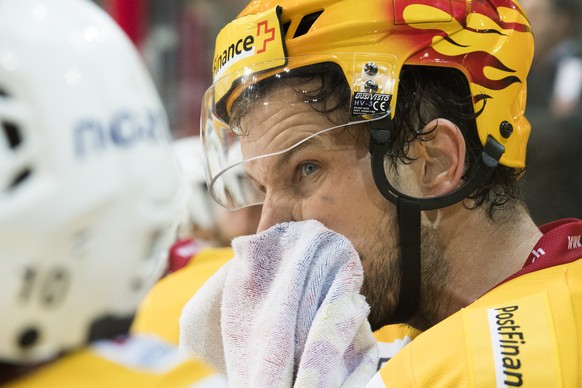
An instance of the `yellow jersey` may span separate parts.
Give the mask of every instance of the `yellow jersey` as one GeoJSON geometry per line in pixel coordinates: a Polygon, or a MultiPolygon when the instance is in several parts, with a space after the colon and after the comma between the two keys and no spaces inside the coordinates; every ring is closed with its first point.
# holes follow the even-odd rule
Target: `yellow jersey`
{"type": "Polygon", "coordinates": [[[99,340],[82,349],[64,356],[4,385],[10,388],[43,388],[52,387],[65,388],[72,387],[94,388],[136,387],[143,388],[152,387],[185,387],[194,388],[227,387],[226,379],[204,363],[190,359],[179,353],[177,346],[179,335],[178,321],[184,304],[212,274],[233,256],[231,248],[209,248],[201,250],[185,267],[161,279],[148,294],[138,310],[130,331],[130,335],[113,340],[99,340]]]}
{"type": "Polygon", "coordinates": [[[186,387],[190,388],[227,387],[226,379],[202,363],[190,359],[179,353],[177,347],[152,336],[132,336],[115,340],[100,340],[83,349],[64,356],[3,386],[10,388],[104,388],[126,388],[130,387],[149,388],[186,387]]]}
{"type": "Polygon", "coordinates": [[[367,387],[544,387],[582,387],[582,308],[582,222],[577,220],[562,220],[541,228],[545,234],[535,247],[522,270],[484,295],[475,302],[421,334],[384,365],[367,387]]]}

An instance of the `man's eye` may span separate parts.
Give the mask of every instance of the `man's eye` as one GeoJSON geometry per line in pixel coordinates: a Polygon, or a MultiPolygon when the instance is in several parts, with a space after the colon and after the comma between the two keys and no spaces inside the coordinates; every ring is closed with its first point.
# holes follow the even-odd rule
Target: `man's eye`
{"type": "Polygon", "coordinates": [[[318,170],[319,166],[314,163],[303,163],[301,169],[302,167],[302,172],[304,176],[306,176],[310,175],[316,171],[318,170]]]}

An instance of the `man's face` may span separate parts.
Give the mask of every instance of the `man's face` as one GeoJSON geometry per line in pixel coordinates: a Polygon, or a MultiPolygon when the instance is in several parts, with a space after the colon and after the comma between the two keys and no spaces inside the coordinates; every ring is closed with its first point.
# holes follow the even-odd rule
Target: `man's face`
{"type": "MultiPolygon", "coordinates": [[[[314,219],[318,220],[331,229],[347,237],[353,244],[361,258],[365,274],[363,291],[372,308],[371,318],[372,326],[381,326],[382,317],[392,310],[394,305],[394,292],[398,283],[398,272],[397,264],[398,250],[396,242],[395,207],[382,197],[374,184],[370,169],[370,158],[366,146],[358,141],[345,129],[339,129],[321,134],[282,154],[258,159],[245,164],[245,170],[258,189],[264,192],[265,198],[258,230],[262,231],[278,223],[314,219]]],[[[297,95],[290,87],[276,90],[269,94],[268,99],[277,103],[263,104],[260,100],[255,104],[241,122],[241,147],[244,159],[286,149],[312,134],[333,126],[332,122],[305,103],[297,103],[297,95]]]]}

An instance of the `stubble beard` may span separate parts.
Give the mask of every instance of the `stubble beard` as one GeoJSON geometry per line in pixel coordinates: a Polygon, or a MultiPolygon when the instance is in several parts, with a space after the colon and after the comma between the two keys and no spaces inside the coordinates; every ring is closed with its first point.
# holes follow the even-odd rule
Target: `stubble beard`
{"type": "Polygon", "coordinates": [[[380,218],[373,225],[373,230],[366,242],[366,249],[359,252],[364,270],[364,277],[361,291],[370,307],[368,320],[374,332],[389,322],[397,302],[397,290],[399,289],[401,268],[398,257],[399,253],[397,246],[397,226],[392,217],[388,220],[380,218]]]}
{"type": "MultiPolygon", "coordinates": [[[[362,293],[370,306],[370,313],[368,317],[372,330],[375,331],[386,325],[394,322],[393,315],[397,305],[399,297],[401,274],[400,250],[394,242],[398,240],[397,234],[398,230],[396,225],[392,223],[389,227],[377,228],[375,235],[376,242],[367,254],[360,254],[364,268],[364,278],[362,288],[362,293]],[[393,233],[392,237],[388,233],[393,233]]],[[[438,232],[426,227],[421,227],[421,287],[419,304],[413,316],[406,323],[420,330],[425,330],[437,323],[443,318],[446,302],[441,289],[445,287],[449,274],[449,269],[444,258],[444,248],[438,232]]]]}

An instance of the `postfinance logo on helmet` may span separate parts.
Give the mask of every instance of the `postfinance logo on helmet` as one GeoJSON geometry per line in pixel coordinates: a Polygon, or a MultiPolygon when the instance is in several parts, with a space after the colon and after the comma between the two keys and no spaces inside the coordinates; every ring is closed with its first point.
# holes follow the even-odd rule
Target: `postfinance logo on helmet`
{"type": "MultiPolygon", "coordinates": [[[[258,65],[257,70],[264,70],[285,65],[285,48],[283,43],[282,28],[280,18],[280,8],[276,7],[265,12],[240,18],[225,27],[216,38],[215,54],[213,65],[213,78],[215,82],[227,72],[232,73],[250,66],[264,63],[266,67],[262,68],[258,65]]],[[[220,99],[228,90],[229,84],[224,82],[225,88],[220,88],[217,84],[215,99],[220,99]]]]}

